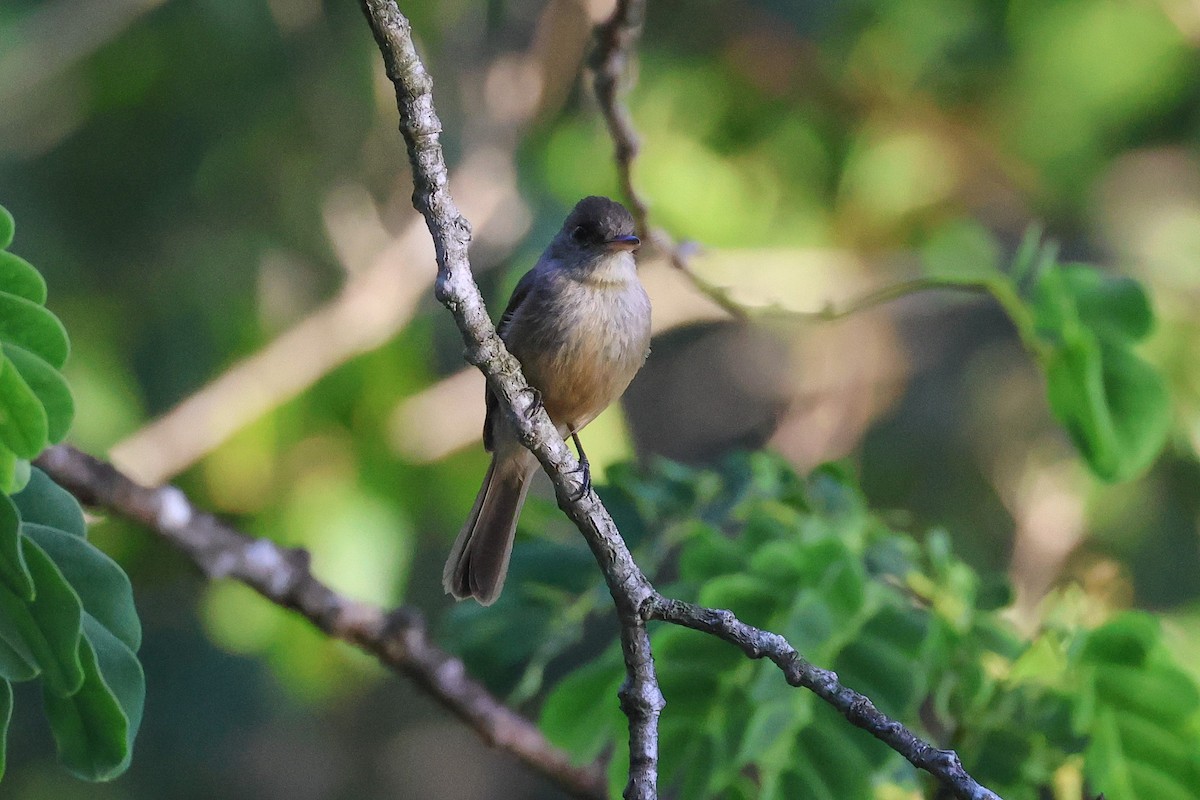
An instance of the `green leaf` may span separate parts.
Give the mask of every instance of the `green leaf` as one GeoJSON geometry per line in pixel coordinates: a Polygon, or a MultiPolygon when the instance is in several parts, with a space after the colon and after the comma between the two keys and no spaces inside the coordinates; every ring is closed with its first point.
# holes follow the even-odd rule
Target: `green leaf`
{"type": "Polygon", "coordinates": [[[27,650],[23,653],[11,645],[5,637],[12,634],[4,632],[8,629],[0,623],[0,679],[13,682],[25,682],[38,676],[39,672],[27,650]]]}
{"type": "Polygon", "coordinates": [[[0,354],[0,442],[19,457],[27,459],[33,458],[45,448],[48,440],[48,420],[44,409],[37,396],[22,377],[13,363],[0,354]]]}
{"type": "Polygon", "coordinates": [[[939,229],[921,249],[920,257],[926,274],[941,279],[973,284],[1000,277],[1000,248],[991,233],[983,226],[973,220],[962,220],[945,225],[939,229]]]}
{"type": "Polygon", "coordinates": [[[22,520],[27,523],[35,523],[58,529],[79,537],[86,537],[87,530],[82,508],[72,495],[57,484],[39,469],[33,467],[28,484],[22,491],[14,495],[12,499],[20,512],[22,520]]]}
{"type": "Polygon", "coordinates": [[[47,288],[44,280],[38,271],[29,263],[17,255],[4,251],[0,251],[0,290],[24,298],[40,305],[44,305],[47,295],[47,288]]]}
{"type": "Polygon", "coordinates": [[[1170,402],[1165,382],[1159,372],[1125,347],[1101,344],[1093,337],[1081,337],[1076,341],[1060,348],[1051,355],[1045,365],[1049,401],[1053,412],[1066,428],[1093,471],[1104,480],[1119,481],[1134,477],[1148,467],[1164,444],[1170,428],[1170,402]]]}
{"type": "Polygon", "coordinates": [[[741,565],[744,555],[735,542],[705,525],[696,525],[686,548],[681,553],[679,571],[684,579],[700,583],[736,569],[741,565]]]}
{"type": "Polygon", "coordinates": [[[1109,336],[1133,342],[1140,341],[1150,333],[1154,324],[1154,316],[1146,292],[1138,282],[1130,278],[1106,276],[1095,268],[1084,264],[1068,264],[1060,267],[1062,282],[1074,298],[1080,320],[1102,336],[1109,336]]]}
{"type": "Polygon", "coordinates": [[[13,218],[11,214],[4,206],[0,205],[0,249],[4,249],[10,246],[13,240],[15,226],[13,218]]]}
{"type": "Polygon", "coordinates": [[[20,541],[20,517],[17,506],[6,496],[0,495],[0,581],[12,592],[24,601],[31,601],[34,597],[33,581],[25,562],[20,541]]]}
{"type": "MultiPolygon", "coordinates": [[[[802,714],[796,704],[784,702],[773,704],[755,706],[740,744],[736,761],[740,765],[768,761],[781,765],[790,761],[793,744],[791,740],[802,726],[808,722],[809,714],[802,714]]],[[[792,695],[803,696],[793,688],[787,686],[792,695]]]]}
{"type": "Polygon", "coordinates": [[[12,451],[0,444],[0,493],[13,494],[21,491],[28,482],[30,475],[30,462],[26,459],[19,459],[12,451]]]}
{"type": "Polygon", "coordinates": [[[79,656],[82,611],[79,599],[49,557],[32,540],[22,537],[23,554],[33,580],[36,593],[35,599],[29,603],[0,585],[0,635],[18,652],[29,654],[29,660],[41,668],[48,690],[61,696],[67,696],[77,691],[84,678],[79,656]]]}
{"type": "Polygon", "coordinates": [[[72,534],[39,524],[26,522],[22,524],[22,532],[39,545],[52,559],[79,596],[84,610],[135,652],[141,646],[141,628],[133,600],[132,588],[128,577],[116,563],[86,540],[72,534]]]}
{"type": "Polygon", "coordinates": [[[84,678],[78,691],[64,697],[49,691],[44,692],[44,706],[58,749],[60,761],[71,773],[84,780],[106,780],[114,778],[124,770],[129,754],[130,721],[114,693],[106,683],[94,648],[88,637],[81,637],[79,648],[84,678]]]}
{"type": "Polygon", "coordinates": [[[47,438],[49,443],[57,443],[65,436],[69,429],[74,416],[74,402],[67,382],[59,372],[33,353],[15,345],[8,344],[3,346],[3,351],[42,405],[47,419],[47,438]]]}
{"type": "Polygon", "coordinates": [[[1161,641],[1161,629],[1157,620],[1147,612],[1126,612],[1089,633],[1086,637],[1080,658],[1085,663],[1124,665],[1138,667],[1142,666],[1161,641]]]}
{"type": "Polygon", "coordinates": [[[1052,411],[1066,429],[1093,471],[1104,480],[1115,481],[1130,479],[1148,467],[1163,446],[1170,428],[1170,402],[1165,382],[1159,372],[1132,351],[1133,344],[1146,336],[1154,324],[1153,314],[1144,291],[1135,281],[1111,278],[1086,265],[1073,264],[1044,271],[1036,285],[1033,302],[1038,337],[1047,347],[1038,353],[1047,378],[1047,390],[1052,411]]]}
{"type": "Polygon", "coordinates": [[[1195,800],[1194,789],[1200,779],[1200,770],[1195,768],[1195,763],[1183,765],[1180,771],[1172,773],[1151,762],[1143,760],[1130,750],[1130,745],[1135,743],[1122,736],[1118,715],[1106,709],[1097,718],[1092,729],[1092,740],[1086,753],[1085,773],[1092,784],[1103,789],[1106,800],[1142,800],[1147,797],[1156,800],[1195,800]]]}
{"type": "Polygon", "coordinates": [[[539,726],[549,739],[567,750],[582,763],[596,758],[614,735],[614,711],[618,713],[616,699],[623,675],[619,665],[613,662],[614,651],[610,650],[605,655],[575,671],[556,686],[542,706],[539,726]]]}
{"type": "Polygon", "coordinates": [[[1145,613],[1125,613],[1087,635],[1077,655],[1085,679],[1077,699],[1076,726],[1090,735],[1085,757],[1085,772],[1092,785],[1103,789],[1109,800],[1135,800],[1139,798],[1188,798],[1200,782],[1200,742],[1195,735],[1200,719],[1200,692],[1193,678],[1172,663],[1156,619],[1145,613]]]}
{"type": "Polygon", "coordinates": [[[0,291],[0,342],[17,345],[39,356],[57,370],[62,368],[69,352],[69,343],[65,329],[56,317],[42,306],[27,299],[4,291],[0,291]]]}
{"type": "Polygon", "coordinates": [[[1043,231],[1039,223],[1028,227],[1024,233],[1012,263],[1011,278],[1014,284],[1021,285],[1030,280],[1036,280],[1056,262],[1057,246],[1042,241],[1043,231]]]}
{"type": "MultiPolygon", "coordinates": [[[[8,729],[10,724],[13,705],[13,694],[11,684],[6,680],[0,680],[0,780],[2,780],[6,769],[7,737],[8,729]]],[[[4,211],[1,206],[0,211],[4,211]]]]}
{"type": "Polygon", "coordinates": [[[145,695],[145,675],[141,664],[134,651],[116,637],[97,620],[85,613],[83,627],[96,652],[101,672],[120,704],[129,724],[127,739],[130,749],[139,730],[143,715],[145,695]]]}

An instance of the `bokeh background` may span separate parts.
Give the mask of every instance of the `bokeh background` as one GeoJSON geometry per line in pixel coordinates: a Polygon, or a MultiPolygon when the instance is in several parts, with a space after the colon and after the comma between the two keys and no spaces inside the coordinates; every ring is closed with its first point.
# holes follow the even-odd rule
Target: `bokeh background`
{"type": "MultiPolygon", "coordinates": [[[[1090,261],[1145,282],[1160,319],[1145,353],[1171,383],[1175,420],[1168,448],[1144,477],[1112,487],[1091,477],[1048,411],[1041,379],[1001,311],[982,299],[926,292],[831,324],[798,317],[756,326],[732,321],[673,269],[647,252],[642,271],[655,305],[655,352],[623,403],[584,435],[599,481],[607,464],[656,456],[706,464],[737,448],[771,447],[805,470],[828,459],[849,459],[874,504],[917,528],[944,525],[968,562],[1012,578],[1016,624],[1033,626],[1048,588],[1074,580],[1103,607],[1147,607],[1163,617],[1173,647],[1200,674],[1200,5],[1188,0],[894,0],[706,2],[651,2],[630,107],[645,144],[635,172],[656,224],[697,246],[694,269],[748,306],[814,311],[913,275],[921,252],[969,258],[972,243],[991,241],[1006,258],[1030,224],[1039,221],[1067,259],[1090,261]]],[[[411,185],[390,88],[357,3],[314,0],[5,0],[0,6],[0,199],[18,221],[14,250],[41,269],[74,345],[67,370],[79,406],[71,441],[149,482],[170,480],[250,532],[311,549],[316,573],[348,596],[420,607],[450,647],[464,646],[463,620],[486,626],[486,615],[450,615],[439,585],[441,563],[484,473],[482,379],[463,365],[457,330],[432,297],[433,248],[410,204],[411,185]]],[[[492,752],[407,684],[235,585],[206,585],[175,552],[120,520],[98,519],[93,537],[131,573],[146,632],[147,708],[132,768],[111,785],[79,784],[57,768],[35,691],[19,691],[2,796],[16,800],[186,798],[554,798],[556,790],[492,752]]],[[[455,198],[474,225],[473,266],[495,310],[581,195],[617,193],[611,150],[584,70],[591,27],[612,9],[604,0],[404,1],[434,79],[455,198]]],[[[569,543],[573,534],[546,499],[527,510],[514,567],[542,536],[569,543]]],[[[480,671],[502,693],[510,677],[480,671]]]]}

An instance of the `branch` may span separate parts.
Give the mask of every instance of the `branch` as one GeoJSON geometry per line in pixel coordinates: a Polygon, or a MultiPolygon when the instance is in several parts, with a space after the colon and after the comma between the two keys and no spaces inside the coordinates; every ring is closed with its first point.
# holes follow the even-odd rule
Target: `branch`
{"type": "MultiPolygon", "coordinates": [[[[657,725],[664,702],[655,673],[646,621],[654,617],[708,632],[739,645],[751,657],[771,656],[793,684],[806,686],[840,710],[851,722],[870,731],[937,778],[964,800],[999,800],[964,774],[955,753],[936,749],[878,711],[868,699],[841,686],[832,673],[807,665],[782,637],[745,626],[728,611],[705,609],[662,598],[637,566],[611,518],[593,490],[581,482],[579,466],[546,413],[537,403],[516,361],[496,334],[471,275],[467,251],[471,230],[448,195],[446,167],[438,139],[442,127],[433,108],[431,81],[416,53],[408,20],[400,14],[393,0],[359,0],[384,58],[387,75],[395,85],[400,121],[414,175],[414,204],[425,217],[435,243],[438,264],[437,297],[452,313],[465,341],[467,361],[480,368],[525,445],[535,454],[553,482],[559,504],[583,534],[599,564],[612,595],[621,626],[621,643],[627,676],[620,692],[621,708],[630,721],[630,775],[624,794],[627,799],[652,800],[657,797],[657,725]]],[[[640,26],[641,2],[619,0],[614,17],[600,31],[610,30],[615,49],[626,47],[640,26]]]]}
{"type": "Polygon", "coordinates": [[[957,797],[963,800],[1001,800],[997,795],[979,784],[967,773],[955,751],[938,749],[918,737],[903,725],[880,712],[869,698],[841,684],[835,672],[817,667],[806,660],[782,636],[747,625],[728,610],[711,609],[664,597],[655,593],[642,608],[643,618],[661,620],[711,634],[738,647],[751,659],[768,658],[779,667],[790,685],[809,689],[836,709],[852,724],[872,734],[917,767],[930,773],[957,797]]]}
{"type": "Polygon", "coordinates": [[[603,572],[615,602],[622,629],[621,640],[627,678],[620,692],[621,707],[630,720],[630,774],[624,797],[651,800],[657,796],[657,727],[664,701],[656,678],[648,634],[638,609],[653,590],[628,551],[612,519],[593,490],[582,483],[582,470],[528,385],[515,358],[506,349],[496,333],[471,273],[467,250],[471,227],[458,211],[447,189],[447,171],[439,140],[441,125],[433,106],[432,81],[416,53],[408,20],[400,13],[393,0],[359,0],[384,59],[386,74],[395,86],[401,133],[405,140],[414,178],[414,206],[424,215],[434,241],[439,271],[434,292],[454,317],[464,339],[466,360],[483,371],[490,387],[521,436],[523,444],[535,454],[553,482],[559,504],[584,535],[603,572]]]}
{"type": "Polygon", "coordinates": [[[618,91],[629,59],[641,34],[645,11],[645,0],[618,0],[612,16],[596,27],[594,34],[596,44],[589,61],[594,73],[593,88],[614,144],[618,178],[639,235],[648,236],[650,232],[648,221],[648,205],[635,188],[632,178],[632,164],[638,153],[640,144],[629,110],[621,101],[618,91]]]}
{"type": "Polygon", "coordinates": [[[310,570],[309,554],[303,549],[286,549],[266,539],[254,539],[194,506],[180,490],[170,485],[152,489],[140,485],[110,465],[65,445],[50,447],[34,463],[86,505],[102,507],[142,524],[185,553],[210,580],[229,578],[245,584],[275,604],[298,612],[331,638],[342,640],[374,655],[381,663],[408,678],[475,730],[489,744],[510,753],[574,797],[598,800],[607,796],[605,776],[597,765],[573,766],[568,755],[548,742],[534,724],[510,709],[467,674],[461,661],[442,650],[429,639],[421,613],[406,606],[390,611],[341,596],[317,579],[310,570]]]}
{"type": "Polygon", "coordinates": [[[701,292],[733,317],[741,319],[749,316],[746,308],[732,298],[728,290],[706,280],[692,270],[688,257],[696,248],[695,243],[676,244],[666,232],[650,225],[648,212],[649,206],[634,184],[632,170],[640,145],[631,115],[619,91],[630,57],[640,37],[645,13],[645,0],[619,0],[611,17],[596,27],[594,36],[596,44],[589,62],[594,72],[593,89],[614,145],[614,153],[621,190],[634,218],[638,235],[666,257],[673,267],[684,273],[701,292]]]}
{"type": "MultiPolygon", "coordinates": [[[[750,308],[736,299],[729,288],[711,282],[692,269],[689,258],[700,248],[694,241],[677,243],[664,230],[652,226],[649,219],[649,204],[636,187],[632,173],[640,142],[629,110],[623,100],[620,86],[642,31],[646,0],[618,0],[612,16],[595,28],[594,36],[596,44],[589,63],[594,71],[593,89],[614,146],[614,156],[620,188],[634,218],[638,234],[664,256],[674,268],[685,274],[698,291],[736,319],[746,319],[755,316],[776,316],[813,321],[837,320],[916,292],[935,288],[990,293],[1011,316],[1020,313],[1019,302],[1015,311],[1002,286],[993,282],[966,283],[940,278],[918,278],[869,292],[840,307],[828,306],[813,312],[798,311],[774,305],[761,308],[750,308]]],[[[1026,345],[1036,353],[1037,349],[1026,340],[1026,345]]]]}

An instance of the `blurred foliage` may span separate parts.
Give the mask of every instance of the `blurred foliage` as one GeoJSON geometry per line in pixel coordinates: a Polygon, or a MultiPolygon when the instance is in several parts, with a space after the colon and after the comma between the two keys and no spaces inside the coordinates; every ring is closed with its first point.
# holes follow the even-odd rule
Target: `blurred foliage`
{"type": "MultiPolygon", "coordinates": [[[[1027,234],[1010,270],[1002,274],[994,257],[996,246],[983,231],[966,226],[944,232],[926,246],[925,261],[935,285],[983,289],[999,302],[1045,374],[1051,410],[1067,430],[1091,470],[1106,481],[1129,480],[1144,471],[1158,455],[1170,430],[1170,402],[1163,377],[1134,351],[1134,345],[1147,337],[1154,325],[1154,316],[1142,285],[1129,278],[1110,278],[1091,265],[1057,263],[1053,246],[1038,246],[1036,234],[1027,234]],[[973,260],[959,262],[964,255],[973,260]]],[[[924,281],[914,281],[911,289],[925,288],[924,281]]]]}
{"type": "Polygon", "coordinates": [[[63,765],[78,777],[91,780],[113,779],[128,767],[143,708],[146,683],[136,654],[142,635],[128,576],[115,562],[87,541],[83,512],[73,497],[28,463],[47,445],[64,438],[74,413],[70,391],[59,372],[67,358],[68,342],[61,324],[44,306],[47,286],[30,264],[5,250],[14,237],[13,217],[0,205],[0,463],[6,465],[0,476],[0,651],[0,779],[4,773],[7,735],[13,707],[13,683],[42,679],[44,709],[63,765]]]}
{"type": "MultiPolygon", "coordinates": [[[[785,406],[815,409],[799,428],[850,415],[864,397],[889,396],[848,439],[870,509],[888,509],[888,528],[945,529],[958,556],[981,575],[1009,574],[1018,590],[1019,646],[1075,668],[1061,694],[1075,704],[1087,669],[1077,637],[1130,605],[1164,618],[1163,639],[1146,638],[1144,663],[1200,664],[1200,341],[1200,68],[1197,13],[1188,3],[1123,0],[884,0],[697,3],[651,1],[630,106],[643,146],[634,172],[657,224],[732,264],[729,282],[773,287],[763,301],[813,309],[841,289],[890,285],[898,274],[1010,286],[1008,314],[945,294],[868,315],[896,330],[895,373],[866,377],[833,399],[819,378],[827,364],[867,360],[857,347],[771,364],[770,372],[803,385],[785,406]],[[1040,264],[1041,249],[1019,247],[1032,219],[1062,246],[1051,267],[1023,272],[994,265],[1040,264]],[[1034,523],[1055,533],[1046,549],[1016,558],[1034,523]]],[[[359,275],[353,247],[407,226],[411,190],[391,92],[356,4],[318,0],[165,0],[134,4],[9,0],[0,4],[0,198],[21,220],[20,252],[44,271],[53,311],[72,333],[72,359],[63,368],[78,409],[70,441],[100,455],[318,310],[359,275]],[[370,201],[351,216],[339,204],[347,192],[370,201]]],[[[242,590],[200,583],[174,552],[116,519],[98,519],[87,534],[132,575],[145,632],[148,710],[135,764],[104,790],[60,779],[46,729],[17,684],[4,795],[23,800],[91,798],[313,798],[557,796],[551,788],[498,777],[505,763],[414,700],[373,666],[242,590]]],[[[443,610],[439,568],[487,464],[478,447],[423,461],[403,451],[392,432],[404,405],[461,369],[461,339],[432,299],[390,343],[346,363],[241,430],[175,479],[194,499],[256,534],[312,549],[315,571],[350,596],[443,610]]],[[[432,76],[451,169],[482,150],[510,158],[521,194],[501,215],[515,241],[487,236],[499,223],[478,226],[472,262],[495,309],[578,196],[617,191],[610,144],[579,71],[588,21],[576,2],[405,0],[432,76]],[[535,116],[514,131],[503,115],[529,88],[511,77],[532,75],[541,92],[535,116]]],[[[492,610],[459,605],[436,621],[439,632],[490,683],[533,711],[564,674],[604,650],[613,628],[588,552],[552,505],[535,501],[526,511],[506,593],[492,610]]],[[[622,531],[664,580],[677,573],[670,546],[713,538],[708,522],[664,531],[651,521],[727,490],[715,472],[639,481],[622,460],[654,455],[613,416],[584,434],[622,531]]],[[[863,608],[925,619],[926,632],[876,643],[929,682],[970,661],[936,664],[947,618],[992,619],[978,608],[914,610],[880,589],[864,589],[863,608]]],[[[1093,719],[1107,752],[1074,751],[1053,777],[1059,793],[1148,730],[1177,731],[1161,717],[1102,711],[1078,711],[1069,729],[1093,719]]],[[[1001,743],[1019,714],[1046,708],[1023,676],[1029,699],[989,708],[1001,743]]],[[[691,414],[703,387],[683,387],[681,423],[714,440],[723,421],[691,414]]],[[[1030,745],[1039,780],[1066,744],[1030,745]]],[[[937,584],[928,550],[902,561],[937,584]]],[[[1116,785],[1159,769],[1142,765],[1103,780],[1116,785]]],[[[848,543],[847,572],[873,585],[848,543]]],[[[878,687],[903,702],[927,688],[878,687]]],[[[998,649],[987,663],[1036,663],[998,649]]],[[[723,655],[740,681],[757,668],[723,655]]],[[[673,356],[660,338],[647,370],[673,356]]],[[[826,645],[833,661],[871,658],[826,645]]],[[[456,198],[480,189],[451,179],[456,198]]],[[[677,688],[666,714],[683,713],[677,688]]],[[[755,688],[729,682],[730,698],[755,688]]],[[[740,756],[774,764],[762,750],[740,756]]]]}
{"type": "MultiPolygon", "coordinates": [[[[783,634],[808,660],[834,668],[844,684],[864,693],[885,713],[908,723],[927,737],[957,749],[971,775],[1009,800],[1080,797],[1055,787],[1085,785],[1113,800],[1192,797],[1200,779],[1200,685],[1168,654],[1155,619],[1137,612],[1120,613],[1096,627],[1083,624],[1084,596],[1071,590],[1050,598],[1045,624],[1029,636],[1018,635],[1002,610],[1009,600],[1001,575],[980,575],[952,555],[946,532],[934,530],[917,541],[870,513],[852,478],[841,468],[824,467],[803,481],[779,458],[758,454],[731,459],[720,471],[720,485],[713,487],[713,474],[685,476],[677,466],[625,477],[616,487],[652,510],[643,525],[675,534],[681,544],[676,578],[663,593],[712,607],[735,609],[743,622],[783,634]],[[689,484],[716,488],[666,507],[661,502],[664,492],[689,484]]],[[[810,693],[789,686],[771,661],[748,661],[737,649],[706,634],[659,624],[652,634],[659,679],[668,703],[660,721],[661,779],[664,789],[688,798],[879,797],[919,787],[923,778],[900,756],[849,723],[810,693]]],[[[542,728],[584,761],[612,751],[613,796],[625,782],[627,724],[613,700],[625,674],[616,642],[608,650],[558,683],[542,708],[542,728]]]]}

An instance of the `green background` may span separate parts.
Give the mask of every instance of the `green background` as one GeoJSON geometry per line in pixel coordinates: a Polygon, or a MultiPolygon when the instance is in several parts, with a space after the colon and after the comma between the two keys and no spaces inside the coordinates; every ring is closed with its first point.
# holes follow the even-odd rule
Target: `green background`
{"type": "MultiPolygon", "coordinates": [[[[598,467],[656,454],[708,464],[729,451],[766,444],[802,468],[847,457],[873,506],[914,531],[944,526],[958,555],[982,572],[1012,576],[1021,624],[1034,625],[1047,587],[1075,584],[1098,621],[1109,608],[1144,607],[1163,617],[1166,641],[1184,665],[1200,665],[1200,324],[1200,58],[1200,13],[1183,2],[871,0],[861,2],[651,3],[630,108],[645,145],[636,172],[657,224],[706,248],[695,269],[748,302],[812,310],[916,273],[921,259],[967,274],[994,252],[1007,264],[1031,221],[1040,221],[1066,261],[1089,261],[1145,284],[1159,324],[1137,351],[1165,374],[1172,402],[1167,446],[1143,475],[1112,486],[1091,476],[1051,411],[1042,377],[996,305],[956,295],[924,294],[838,324],[789,324],[750,329],[706,320],[664,330],[622,413],[604,416],[583,437],[598,467]]],[[[39,267],[74,346],[65,370],[77,403],[71,443],[103,455],[237,363],[317,315],[414,225],[394,100],[356,3],[307,0],[102,3],[6,1],[0,9],[0,200],[18,221],[12,250],[39,267]]],[[[178,554],[135,527],[103,519],[90,537],[130,573],[144,630],[146,713],[130,772],[110,785],[80,784],[57,768],[36,692],[18,685],[3,796],[17,798],[194,798],[555,797],[555,790],[487,749],[408,685],[235,585],[206,586],[178,554]]],[[[412,432],[478,412],[477,388],[447,391],[438,405],[405,405],[463,369],[458,334],[426,285],[410,318],[386,342],[325,371],[305,393],[279,401],[172,477],[197,501],[259,534],[313,550],[315,571],[346,595],[426,609],[439,636],[474,655],[483,678],[506,693],[523,673],[485,634],[503,618],[449,609],[439,587],[441,563],[487,464],[475,442],[444,455],[412,432]]],[[[404,2],[433,77],[456,198],[502,197],[477,225],[473,264],[494,310],[580,195],[617,192],[610,145],[580,71],[590,21],[576,2],[404,2]]],[[[547,568],[540,540],[587,553],[548,501],[528,507],[513,570],[534,577],[547,568]]],[[[339,346],[338,332],[372,320],[354,317],[288,354],[296,372],[339,346]]],[[[611,623],[599,620],[575,655],[546,665],[551,681],[600,645],[611,623]]],[[[403,247],[391,260],[431,281],[431,252],[403,247]]],[[[694,309],[672,290],[654,297],[659,320],[694,309]]]]}

